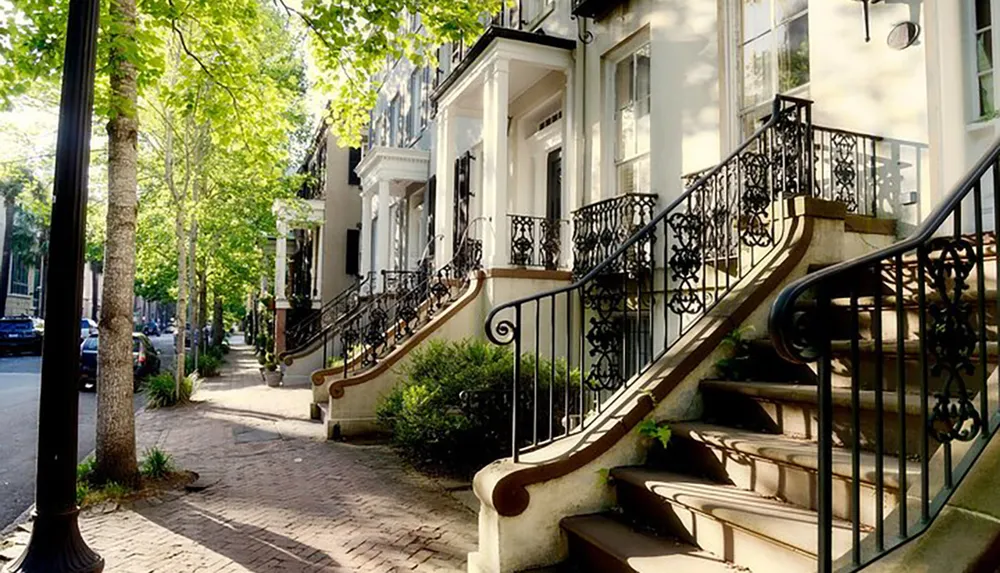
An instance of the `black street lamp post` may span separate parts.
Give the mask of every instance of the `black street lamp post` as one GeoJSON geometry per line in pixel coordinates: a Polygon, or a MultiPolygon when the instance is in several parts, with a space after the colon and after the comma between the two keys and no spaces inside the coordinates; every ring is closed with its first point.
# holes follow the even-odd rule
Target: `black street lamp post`
{"type": "Polygon", "coordinates": [[[99,0],[70,0],[55,167],[54,194],[46,285],[46,324],[42,358],[36,487],[36,516],[27,550],[7,570],[13,573],[98,573],[104,569],[104,560],[85,544],[78,529],[75,493],[78,427],[79,323],[82,309],[84,233],[92,113],[99,0]]]}

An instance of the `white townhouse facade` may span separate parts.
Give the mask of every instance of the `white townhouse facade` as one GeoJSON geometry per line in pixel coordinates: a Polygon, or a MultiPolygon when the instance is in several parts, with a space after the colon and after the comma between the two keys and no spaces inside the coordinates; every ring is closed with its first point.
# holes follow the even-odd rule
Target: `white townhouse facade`
{"type": "Polygon", "coordinates": [[[334,438],[376,431],[375,404],[400,381],[397,365],[426,340],[480,337],[511,347],[516,356],[562,360],[580,379],[547,396],[511,381],[511,456],[481,469],[472,486],[481,503],[478,549],[468,557],[472,572],[507,573],[566,563],[582,571],[725,570],[734,565],[754,571],[986,569],[994,536],[985,536],[953,563],[937,562],[919,547],[948,547],[951,504],[986,501],[961,485],[993,465],[993,415],[999,407],[987,397],[996,377],[996,253],[1000,178],[995,27],[1000,0],[519,0],[484,18],[485,30],[475,42],[441,47],[435,68],[389,62],[359,165],[360,280],[321,300],[332,309],[298,350],[285,353],[286,377],[308,376],[313,388],[312,413],[334,438]],[[759,373],[740,375],[728,367],[727,345],[749,353],[759,373]],[[659,423],[673,429],[665,459],[649,445],[659,423]],[[753,344],[733,340],[755,331],[753,344]]]}

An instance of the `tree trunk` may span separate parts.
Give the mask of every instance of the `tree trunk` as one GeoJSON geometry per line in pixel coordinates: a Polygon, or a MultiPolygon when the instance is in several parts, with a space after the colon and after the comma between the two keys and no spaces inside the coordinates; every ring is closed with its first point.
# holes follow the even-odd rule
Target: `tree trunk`
{"type": "Polygon", "coordinates": [[[224,339],[225,330],[224,329],[223,306],[222,299],[218,292],[213,290],[213,339],[212,343],[215,347],[221,345],[224,339]]]}
{"type": "Polygon", "coordinates": [[[115,482],[130,487],[137,486],[139,477],[136,456],[133,399],[133,368],[132,343],[137,207],[137,75],[134,63],[129,60],[133,55],[137,11],[135,0],[111,0],[109,7],[110,31],[110,83],[111,119],[108,124],[108,187],[103,296],[100,325],[98,400],[96,438],[96,478],[103,482],[115,482]]]}
{"type": "Polygon", "coordinates": [[[9,289],[12,257],[12,237],[15,208],[15,200],[12,196],[4,201],[5,211],[5,223],[3,241],[2,271],[0,269],[0,316],[6,316],[7,298],[9,289]]]}
{"type": "Polygon", "coordinates": [[[207,348],[208,344],[207,336],[205,336],[205,328],[207,324],[208,316],[207,293],[207,288],[206,271],[203,269],[198,272],[199,290],[199,329],[202,334],[200,351],[203,353],[207,348]]]}

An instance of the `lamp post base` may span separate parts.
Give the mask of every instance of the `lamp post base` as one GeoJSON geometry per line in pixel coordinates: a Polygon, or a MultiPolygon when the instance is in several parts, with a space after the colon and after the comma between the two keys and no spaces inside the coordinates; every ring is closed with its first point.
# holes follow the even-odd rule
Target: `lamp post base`
{"type": "Polygon", "coordinates": [[[38,515],[34,521],[30,540],[25,552],[5,569],[3,573],[102,573],[105,564],[103,559],[86,545],[79,531],[77,520],[79,510],[75,509],[70,512],[58,514],[38,515]]]}

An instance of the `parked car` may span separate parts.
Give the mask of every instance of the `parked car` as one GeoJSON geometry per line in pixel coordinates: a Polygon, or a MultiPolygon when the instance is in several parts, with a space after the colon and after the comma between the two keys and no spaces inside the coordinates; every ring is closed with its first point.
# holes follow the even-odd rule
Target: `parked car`
{"type": "Polygon", "coordinates": [[[20,353],[27,352],[41,355],[44,327],[44,320],[25,316],[18,317],[8,317],[0,318],[0,352],[20,353]]]}
{"type": "Polygon", "coordinates": [[[154,321],[150,321],[145,324],[143,328],[143,334],[150,336],[160,336],[160,330],[158,324],[154,321]]]}
{"type": "MultiPolygon", "coordinates": [[[[148,376],[155,375],[160,372],[161,362],[159,354],[147,336],[141,333],[133,333],[133,354],[134,390],[138,390],[141,381],[148,376]]],[[[99,337],[97,333],[86,338],[81,345],[80,374],[80,389],[96,389],[99,337]]]]}
{"type": "Polygon", "coordinates": [[[98,324],[94,320],[87,318],[83,318],[81,321],[81,341],[84,340],[91,335],[98,333],[98,324]]]}

